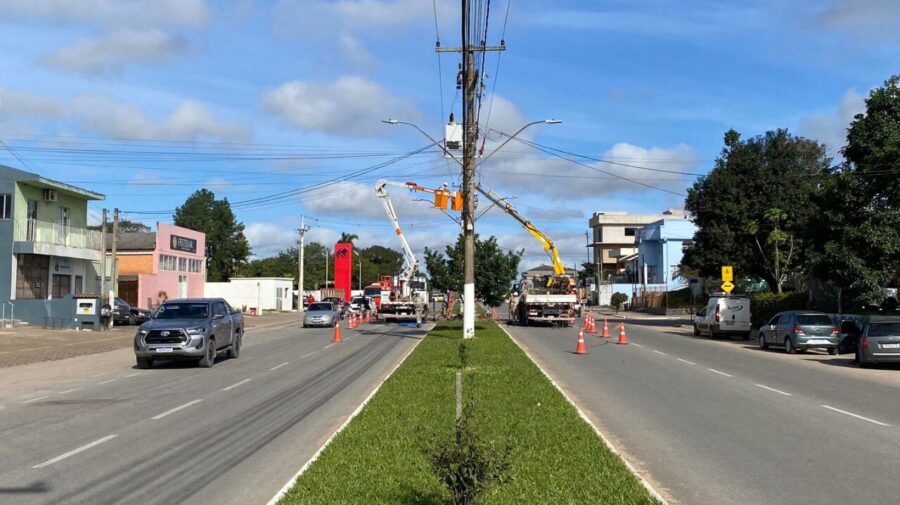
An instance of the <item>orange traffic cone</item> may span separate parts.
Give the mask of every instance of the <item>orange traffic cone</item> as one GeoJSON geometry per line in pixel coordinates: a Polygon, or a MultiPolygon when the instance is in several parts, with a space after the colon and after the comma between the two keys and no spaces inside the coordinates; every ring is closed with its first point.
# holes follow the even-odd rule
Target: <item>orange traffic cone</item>
{"type": "Polygon", "coordinates": [[[585,344],[584,338],[583,329],[579,329],[577,344],[575,354],[585,355],[588,354],[585,344]]]}
{"type": "Polygon", "coordinates": [[[371,312],[367,311],[366,314],[365,322],[368,323],[370,323],[370,313],[371,312]]]}
{"type": "Polygon", "coordinates": [[[342,342],[342,338],[340,328],[340,324],[336,323],[334,328],[333,341],[335,343],[337,343],[342,342]]]}
{"type": "Polygon", "coordinates": [[[608,325],[608,320],[604,318],[602,333],[601,332],[601,337],[605,338],[609,338],[610,337],[608,325]]]}
{"type": "Polygon", "coordinates": [[[593,316],[589,316],[590,325],[589,332],[592,333],[596,333],[596,324],[595,320],[593,316]]]}
{"type": "Polygon", "coordinates": [[[618,339],[617,344],[622,345],[627,345],[628,341],[625,330],[625,325],[623,321],[620,325],[620,330],[618,339]]]}

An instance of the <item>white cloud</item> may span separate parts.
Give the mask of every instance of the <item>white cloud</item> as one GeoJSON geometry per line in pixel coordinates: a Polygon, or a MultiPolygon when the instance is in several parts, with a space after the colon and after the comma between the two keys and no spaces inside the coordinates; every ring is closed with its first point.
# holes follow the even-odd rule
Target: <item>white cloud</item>
{"type": "Polygon", "coordinates": [[[823,27],[851,33],[866,39],[874,39],[883,38],[897,40],[900,36],[900,31],[897,26],[900,22],[900,3],[896,0],[838,0],[827,7],[822,11],[818,19],[819,25],[823,27]]]}
{"type": "Polygon", "coordinates": [[[251,136],[250,130],[242,125],[222,122],[216,116],[205,104],[192,100],[187,100],[180,103],[170,115],[159,121],[154,121],[147,117],[142,110],[133,104],[123,102],[107,97],[96,95],[80,95],[73,100],[71,111],[73,117],[83,129],[115,137],[166,140],[198,140],[203,139],[226,140],[244,140],[251,136]]]}
{"type": "Polygon", "coordinates": [[[134,173],[130,179],[128,184],[132,186],[147,186],[162,185],[168,182],[159,173],[150,171],[141,170],[134,173]]]}
{"type": "MultiPolygon", "coordinates": [[[[375,192],[374,184],[365,184],[349,181],[345,181],[331,186],[321,191],[303,197],[303,203],[318,216],[333,216],[366,220],[376,220],[386,225],[386,229],[389,230],[389,220],[382,204],[375,192]]],[[[407,190],[396,186],[388,186],[387,190],[396,213],[401,224],[442,219],[444,215],[437,210],[433,210],[430,204],[415,200],[428,199],[431,195],[424,193],[411,193],[407,190]]]]}
{"type": "Polygon", "coordinates": [[[98,74],[119,73],[127,63],[154,63],[169,59],[182,52],[188,46],[184,38],[171,35],[157,29],[140,30],[130,29],[120,29],[98,38],[84,39],[69,47],[63,47],[43,59],[43,63],[49,67],[71,72],[98,74]]]}
{"type": "Polygon", "coordinates": [[[847,130],[856,113],[865,112],[865,97],[853,89],[849,89],[843,95],[836,111],[829,114],[815,114],[804,117],[800,122],[800,131],[803,135],[821,142],[827,146],[829,153],[833,156],[838,156],[841,148],[845,145],[847,130]]]}
{"type": "Polygon", "coordinates": [[[214,178],[206,182],[205,187],[213,191],[224,191],[230,187],[231,183],[227,180],[223,178],[214,178]]]}
{"type": "Polygon", "coordinates": [[[253,257],[258,258],[263,258],[273,256],[279,252],[296,246],[299,239],[296,231],[288,227],[281,226],[271,223],[252,223],[245,227],[244,234],[247,239],[251,249],[253,257]]]}
{"type": "MultiPolygon", "coordinates": [[[[519,233],[497,235],[498,242],[503,249],[514,251],[524,250],[525,254],[522,259],[519,270],[526,270],[541,264],[551,264],[552,261],[539,242],[523,230],[519,233]]],[[[560,254],[560,259],[566,267],[574,267],[587,260],[586,251],[586,240],[583,232],[554,232],[550,236],[560,254]]]]}
{"type": "Polygon", "coordinates": [[[370,52],[362,41],[357,37],[342,31],[338,37],[338,45],[339,53],[343,61],[351,68],[358,72],[362,70],[370,71],[375,69],[378,65],[377,58],[370,52]]]}
{"type": "Polygon", "coordinates": [[[647,148],[619,142],[606,151],[600,158],[608,162],[600,162],[577,159],[582,163],[591,167],[580,166],[559,158],[534,159],[524,158],[505,158],[487,161],[488,165],[481,170],[486,182],[508,189],[571,199],[583,199],[607,195],[642,194],[669,199],[664,192],[653,190],[651,186],[678,193],[683,192],[695,177],[668,172],[696,172],[700,162],[698,154],[688,146],[681,144],[669,149],[656,147],[647,148]]]}
{"type": "Polygon", "coordinates": [[[357,138],[385,134],[385,127],[380,120],[391,117],[414,121],[421,115],[409,100],[393,95],[380,85],[363,77],[346,76],[329,83],[316,83],[304,81],[291,81],[265,93],[263,100],[263,107],[288,126],[301,129],[357,138]]]}
{"type": "MultiPolygon", "coordinates": [[[[402,27],[433,22],[434,8],[433,3],[420,0],[340,0],[336,1],[314,0],[280,0],[275,7],[275,32],[280,36],[305,39],[330,39],[332,35],[343,30],[358,35],[389,34],[402,27]]],[[[441,0],[436,3],[439,23],[445,27],[454,25],[459,16],[457,3],[449,0],[441,0]]]]}
{"type": "Polygon", "coordinates": [[[32,118],[37,117],[52,118],[60,116],[63,110],[62,103],[57,99],[38,96],[2,88],[0,88],[0,118],[8,118],[12,117],[21,118],[32,118]]]}
{"type": "Polygon", "coordinates": [[[0,4],[0,20],[19,21],[39,21],[59,23],[87,23],[119,28],[124,27],[172,26],[198,27],[205,25],[209,16],[209,10],[204,0],[15,0],[3,0],[0,4]]]}

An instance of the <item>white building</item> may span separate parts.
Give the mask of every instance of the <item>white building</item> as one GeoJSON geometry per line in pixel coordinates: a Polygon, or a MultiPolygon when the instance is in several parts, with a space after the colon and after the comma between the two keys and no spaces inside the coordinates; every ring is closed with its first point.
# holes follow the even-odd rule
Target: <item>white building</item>
{"type": "Polygon", "coordinates": [[[250,314],[260,314],[266,311],[293,311],[293,279],[289,277],[284,278],[268,277],[258,277],[256,278],[233,278],[228,282],[207,282],[205,286],[205,296],[212,298],[224,298],[234,308],[250,314]]]}

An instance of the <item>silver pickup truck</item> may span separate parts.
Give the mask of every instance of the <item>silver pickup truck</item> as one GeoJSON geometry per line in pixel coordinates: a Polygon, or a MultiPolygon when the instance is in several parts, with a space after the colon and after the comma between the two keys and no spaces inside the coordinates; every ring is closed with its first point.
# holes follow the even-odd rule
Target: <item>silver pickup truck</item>
{"type": "Polygon", "coordinates": [[[226,351],[229,358],[239,358],[244,325],[242,314],[232,308],[223,298],[189,299],[169,300],[158,308],[151,319],[140,326],[134,338],[134,347],[137,367],[143,369],[152,367],[153,361],[160,358],[174,358],[195,359],[201,367],[212,367],[219,351],[226,351]]]}

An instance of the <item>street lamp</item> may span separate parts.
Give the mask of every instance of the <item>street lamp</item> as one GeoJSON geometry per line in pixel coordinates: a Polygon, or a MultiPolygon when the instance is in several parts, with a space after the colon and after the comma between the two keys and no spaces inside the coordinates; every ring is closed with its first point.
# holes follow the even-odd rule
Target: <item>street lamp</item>
{"type": "Polygon", "coordinates": [[[497,152],[526,129],[531,126],[538,124],[559,124],[563,121],[556,119],[544,119],[546,120],[535,121],[528,123],[523,126],[511,136],[507,136],[508,138],[501,144],[490,153],[479,161],[479,165],[483,163],[497,152]]]}
{"type": "Polygon", "coordinates": [[[411,126],[416,129],[435,144],[440,146],[443,152],[447,155],[455,160],[459,164],[462,166],[462,161],[455,156],[448,150],[446,148],[443,143],[436,140],[430,135],[422,129],[417,125],[413,123],[390,118],[385,120],[381,121],[386,124],[393,125],[402,124],[411,126]]]}

